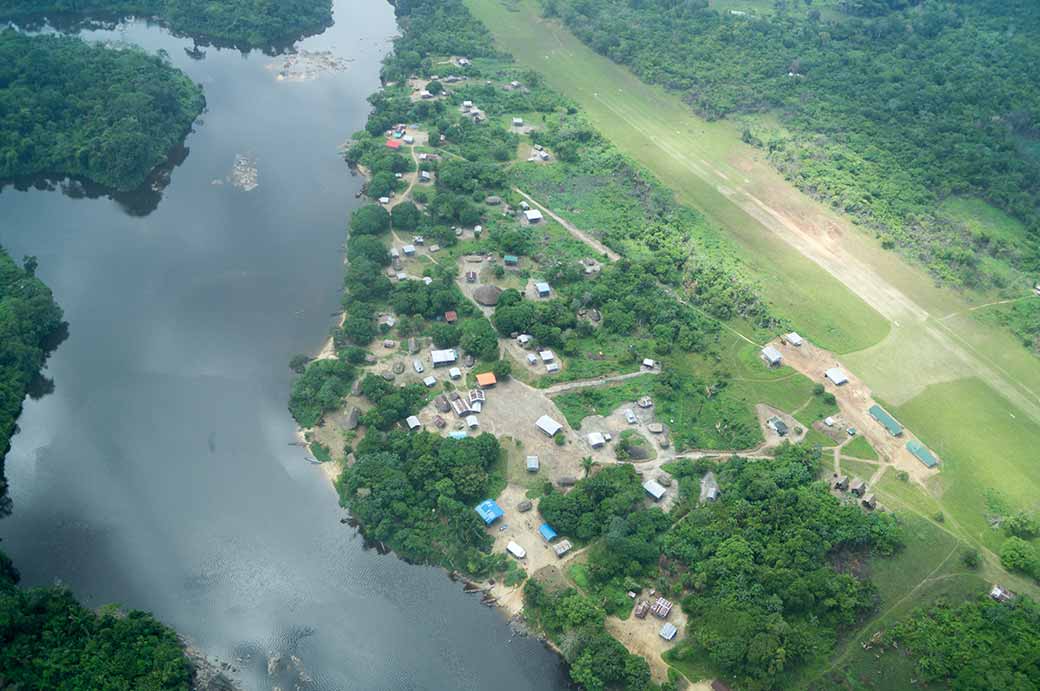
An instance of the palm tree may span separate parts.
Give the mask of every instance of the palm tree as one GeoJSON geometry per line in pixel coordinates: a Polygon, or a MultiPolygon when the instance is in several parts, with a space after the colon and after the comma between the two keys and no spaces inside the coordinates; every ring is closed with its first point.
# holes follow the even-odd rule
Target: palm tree
{"type": "Polygon", "coordinates": [[[581,459],[580,465],[584,469],[585,477],[589,477],[592,467],[596,464],[591,456],[586,456],[581,459]]]}

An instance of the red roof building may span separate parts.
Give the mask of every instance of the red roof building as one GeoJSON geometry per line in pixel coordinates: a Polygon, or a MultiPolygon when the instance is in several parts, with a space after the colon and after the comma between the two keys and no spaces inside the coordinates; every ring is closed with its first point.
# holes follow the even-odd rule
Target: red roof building
{"type": "Polygon", "coordinates": [[[456,311],[452,310],[451,311],[447,311],[444,315],[446,322],[451,323],[455,323],[458,319],[458,315],[456,311]]]}
{"type": "Polygon", "coordinates": [[[402,142],[399,140],[391,139],[386,141],[386,146],[391,149],[398,149],[402,146],[402,142]]]}

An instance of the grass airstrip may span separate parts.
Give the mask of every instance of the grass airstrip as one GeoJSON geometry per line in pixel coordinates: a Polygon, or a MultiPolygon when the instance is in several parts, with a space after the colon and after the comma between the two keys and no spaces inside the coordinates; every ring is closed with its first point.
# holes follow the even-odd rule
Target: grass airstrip
{"type": "MultiPolygon", "coordinates": [[[[774,310],[817,344],[841,355],[841,361],[866,383],[893,414],[940,455],[943,470],[926,488],[903,481],[889,467],[876,487],[881,501],[906,517],[909,547],[897,558],[871,566],[883,597],[879,615],[848,641],[837,659],[852,679],[876,674],[874,688],[904,688],[910,665],[882,664],[858,644],[885,623],[940,593],[978,592],[985,580],[998,580],[1036,595],[1036,585],[1000,571],[996,554],[1004,533],[990,525],[987,517],[1005,511],[1040,509],[1040,465],[1034,451],[1040,447],[1040,361],[1009,334],[977,317],[977,311],[1005,297],[939,288],[923,270],[904,261],[846,219],[794,189],[771,168],[762,153],[743,144],[733,122],[707,122],[694,115],[678,96],[640,82],[630,71],[597,54],[556,23],[541,19],[536,0],[465,0],[471,11],[489,27],[499,44],[524,65],[540,72],[551,86],[580,104],[595,127],[673,190],[680,201],[698,209],[723,230],[774,310]],[[985,565],[978,573],[965,570],[958,555],[970,546],[982,550],[985,565]]],[[[804,390],[784,375],[736,365],[749,354],[734,344],[727,357],[733,358],[733,387],[750,386],[758,400],[791,411],[805,402],[804,390]]],[[[979,201],[953,200],[946,208],[974,226],[1004,236],[1022,230],[979,201]]],[[[849,446],[849,455],[872,460],[866,449],[849,446]]],[[[733,327],[755,340],[753,331],[735,323],[733,327]]]]}

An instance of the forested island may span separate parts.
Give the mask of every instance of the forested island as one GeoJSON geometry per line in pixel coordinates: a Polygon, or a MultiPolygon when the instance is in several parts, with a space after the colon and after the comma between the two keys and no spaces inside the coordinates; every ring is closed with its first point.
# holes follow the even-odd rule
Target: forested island
{"type": "Polygon", "coordinates": [[[122,192],[140,187],[153,169],[164,161],[173,147],[181,142],[206,104],[200,87],[161,57],[130,46],[110,47],[88,43],[74,37],[47,35],[28,36],[10,29],[0,33],[0,102],[0,179],[39,175],[76,176],[122,192]]]}
{"type": "Polygon", "coordinates": [[[976,289],[1029,289],[1040,265],[1040,80],[1040,6],[1028,1],[929,2],[893,0],[830,3],[784,0],[754,11],[731,11],[711,6],[708,1],[546,0],[545,15],[560,18],[571,31],[594,50],[630,67],[641,79],[678,91],[696,112],[709,119],[734,118],[742,123],[744,140],[765,150],[771,162],[802,190],[830,203],[876,233],[883,245],[912,256],[943,282],[976,289]],[[1010,218],[979,228],[975,207],[989,205],[1010,218]]]}
{"type": "Polygon", "coordinates": [[[197,42],[232,46],[243,49],[266,48],[292,42],[304,36],[320,32],[332,23],[331,0],[280,0],[276,2],[257,2],[253,0],[223,0],[219,3],[200,0],[29,0],[9,0],[0,5],[0,21],[33,22],[42,18],[55,19],[108,19],[138,16],[159,20],[176,33],[194,38],[197,42]]]}

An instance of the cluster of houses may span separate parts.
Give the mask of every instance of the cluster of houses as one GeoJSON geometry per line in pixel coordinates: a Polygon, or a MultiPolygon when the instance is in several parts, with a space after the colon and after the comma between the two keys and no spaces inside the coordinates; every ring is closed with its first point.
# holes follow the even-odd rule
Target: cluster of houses
{"type": "MultiPolygon", "coordinates": [[[[673,603],[665,598],[659,596],[652,602],[645,600],[638,601],[633,613],[638,619],[645,619],[647,614],[651,614],[659,619],[664,620],[668,618],[673,607],[673,603]]],[[[667,641],[673,640],[677,634],[678,630],[676,626],[669,622],[665,621],[659,632],[660,637],[667,641]]],[[[650,597],[654,598],[656,591],[650,590],[650,597]]]]}
{"type": "MultiPolygon", "coordinates": [[[[530,162],[535,162],[539,161],[546,162],[551,159],[551,155],[546,151],[542,145],[536,144],[533,148],[531,155],[527,160],[530,162]]],[[[514,118],[514,126],[522,126],[524,122],[519,118],[514,118]],[[516,120],[520,120],[520,124],[516,125],[516,120]]]]}
{"type": "Polygon", "coordinates": [[[873,492],[868,492],[868,486],[866,482],[859,478],[853,478],[851,481],[847,475],[839,475],[835,473],[834,475],[833,488],[841,492],[848,492],[861,500],[861,504],[866,508],[872,510],[876,508],[876,498],[873,492]]]}
{"type": "Polygon", "coordinates": [[[482,122],[485,118],[484,113],[474,105],[473,101],[469,100],[464,100],[460,108],[462,114],[470,118],[475,122],[482,122]]]}
{"type": "MultiPolygon", "coordinates": [[[[454,412],[457,417],[464,422],[467,429],[474,430],[479,428],[478,414],[482,412],[486,401],[486,390],[497,385],[497,379],[492,372],[476,374],[478,387],[468,392],[453,391],[448,394],[441,394],[434,398],[434,405],[439,413],[454,412]]],[[[459,380],[463,376],[460,368],[454,366],[458,359],[458,353],[453,349],[433,349],[429,355],[434,368],[449,367],[448,373],[450,380],[459,380]]],[[[406,424],[410,431],[418,431],[423,425],[417,416],[413,415],[406,418],[406,424]]],[[[434,416],[433,423],[439,429],[446,429],[447,421],[439,414],[434,416]]],[[[436,385],[436,377],[429,375],[423,379],[423,384],[430,388],[436,385]]],[[[423,370],[421,361],[417,359],[412,362],[416,372],[421,374],[423,370]]],[[[454,437],[460,434],[459,438],[466,436],[465,432],[451,434],[454,437]]]]}
{"type": "MultiPolygon", "coordinates": [[[[569,540],[564,539],[557,541],[558,533],[547,523],[542,523],[537,531],[547,545],[551,547],[557,558],[561,558],[569,552],[573,546],[569,540]]],[[[495,500],[489,498],[479,503],[474,509],[484,522],[485,526],[489,527],[504,516],[504,511],[495,500]]],[[[519,544],[514,541],[510,540],[506,548],[508,553],[518,559],[524,559],[527,551],[519,544]]],[[[526,502],[526,508],[518,507],[522,512],[531,508],[530,503],[526,502]]]]}
{"type": "MultiPolygon", "coordinates": [[[[549,349],[544,349],[536,352],[531,352],[526,355],[526,360],[529,366],[535,367],[542,363],[546,368],[546,373],[552,373],[560,371],[560,364],[556,361],[554,352],[549,349]]],[[[531,335],[527,334],[518,334],[516,337],[517,342],[522,348],[527,349],[533,346],[533,339],[531,335]]],[[[542,284],[547,292],[550,290],[548,284],[542,284]]]]}

